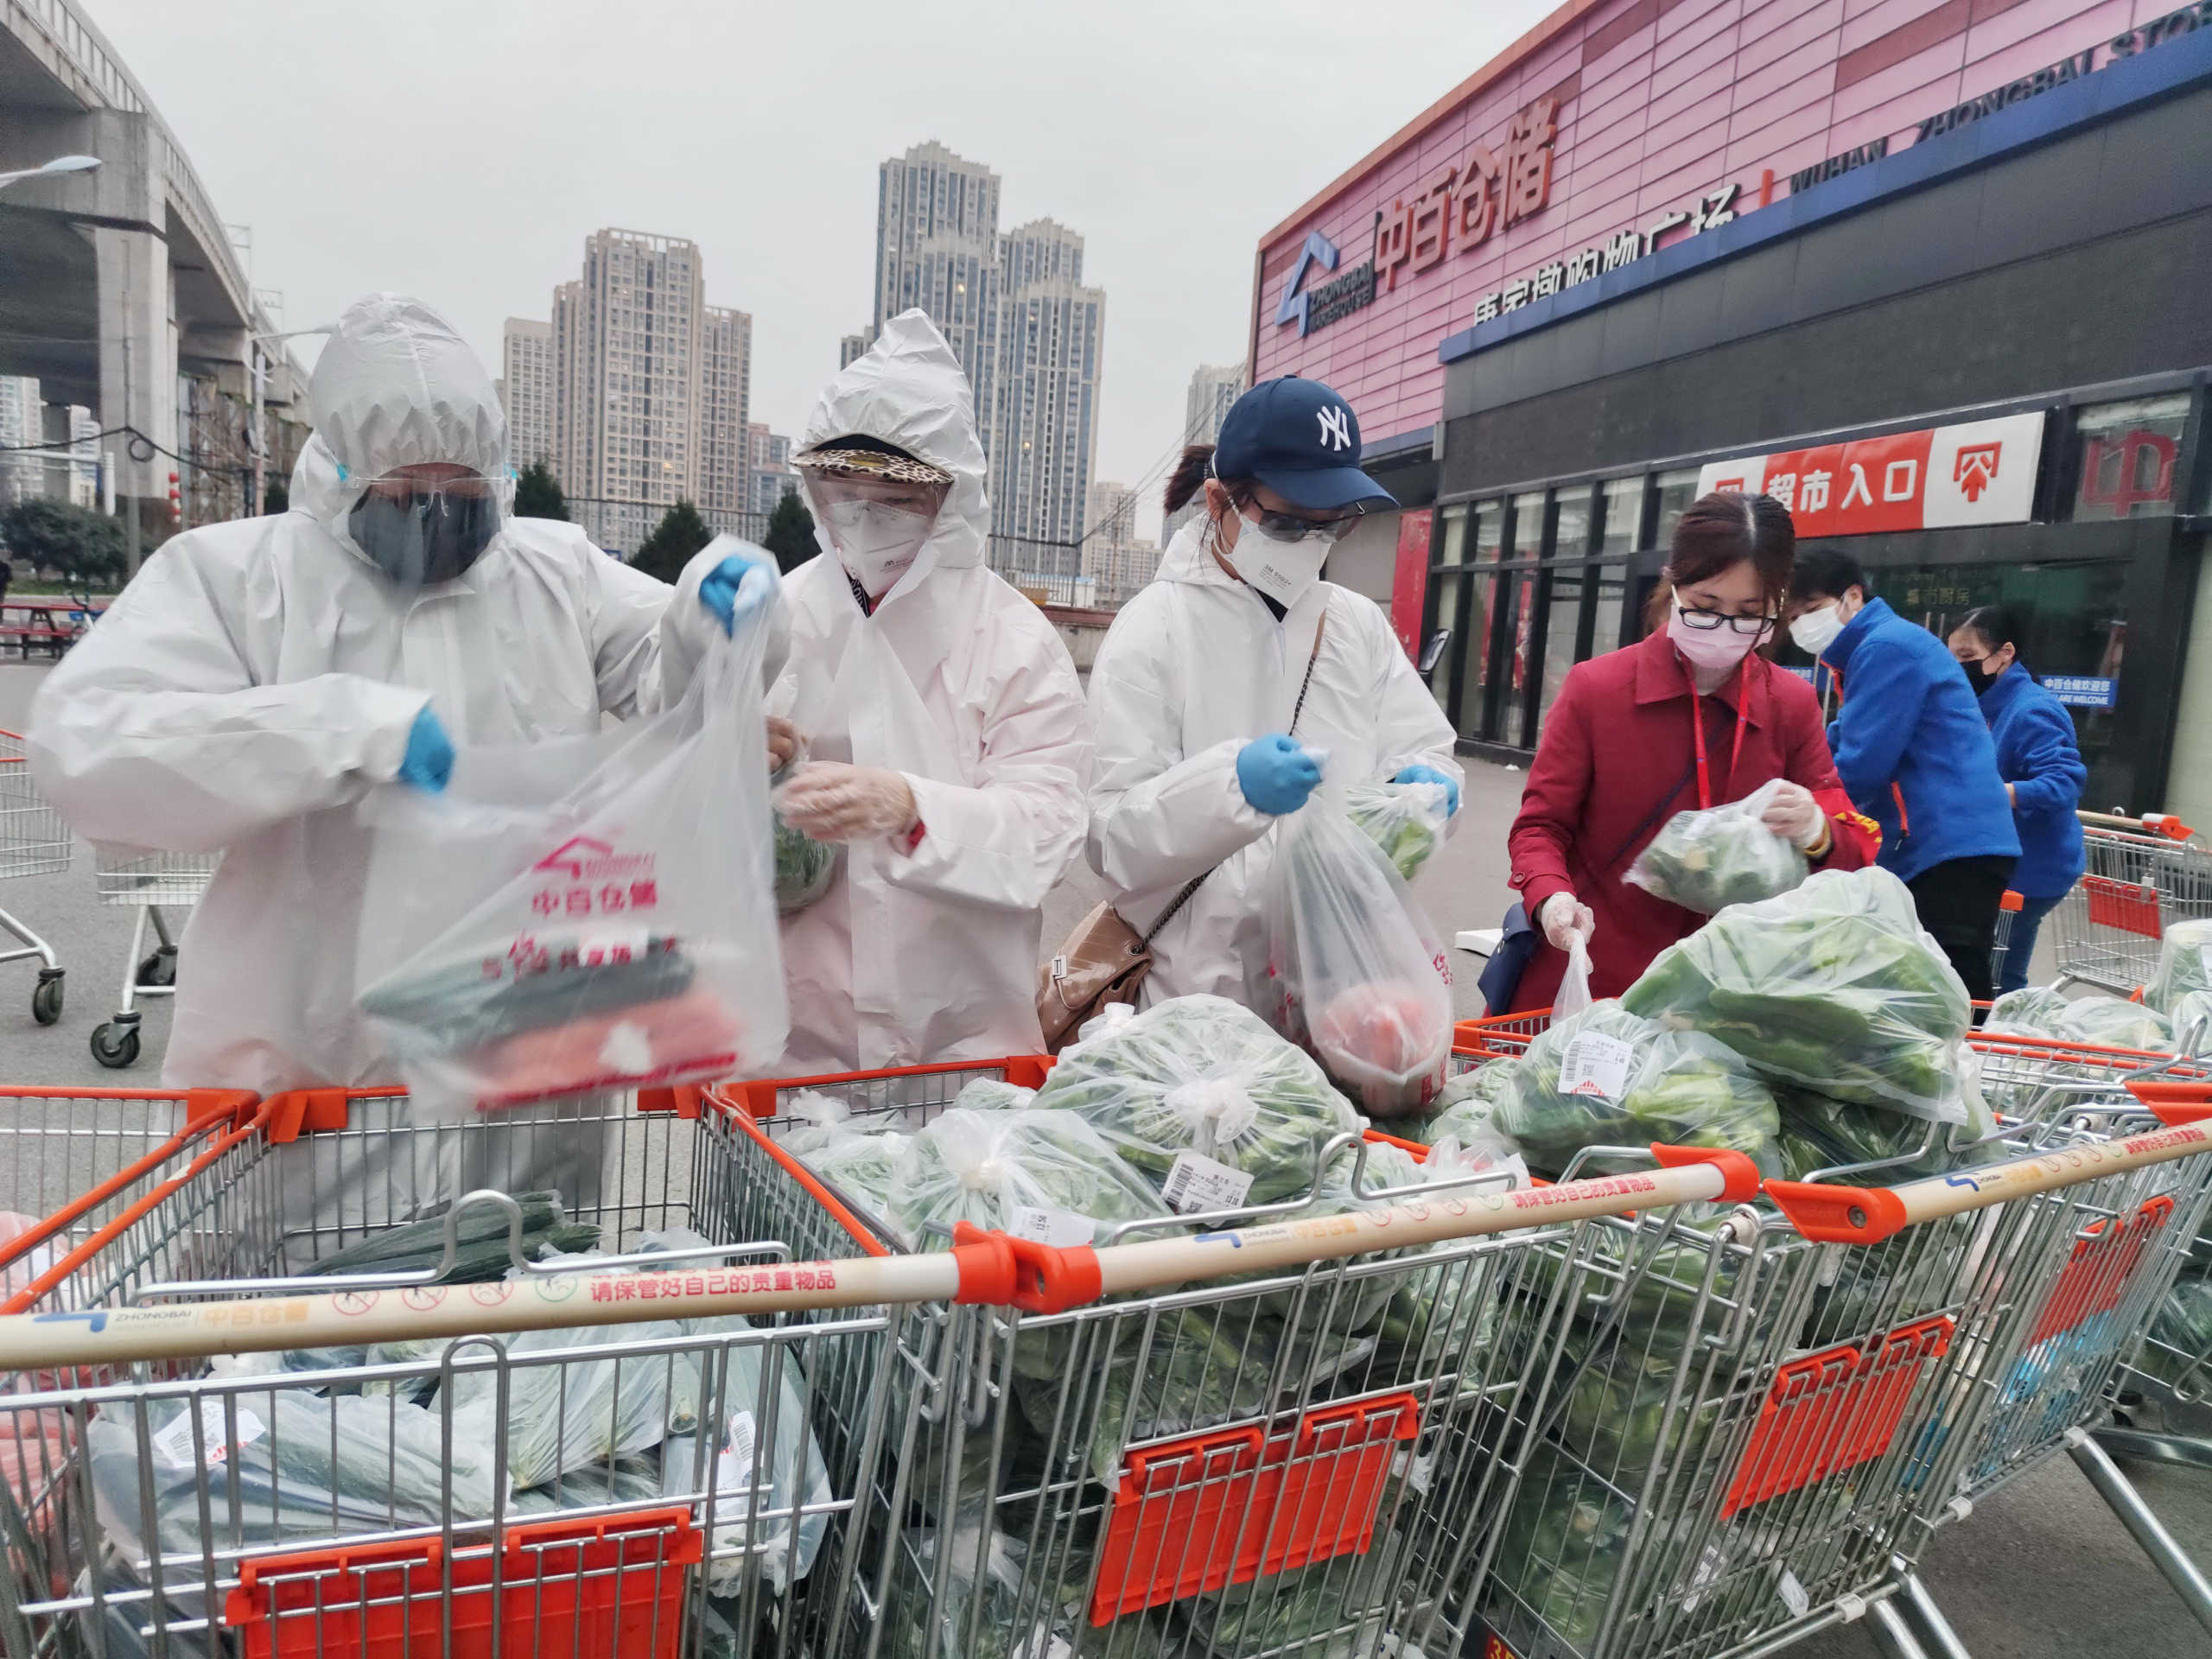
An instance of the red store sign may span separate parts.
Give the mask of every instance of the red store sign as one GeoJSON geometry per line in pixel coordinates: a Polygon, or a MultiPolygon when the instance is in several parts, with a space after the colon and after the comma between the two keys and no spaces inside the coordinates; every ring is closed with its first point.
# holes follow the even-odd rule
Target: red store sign
{"type": "Polygon", "coordinates": [[[1698,493],[1728,491],[1769,494],[1791,511],[1799,538],[2028,521],[2031,517],[2044,419],[2040,411],[1707,464],[1700,472],[1698,493]]]}

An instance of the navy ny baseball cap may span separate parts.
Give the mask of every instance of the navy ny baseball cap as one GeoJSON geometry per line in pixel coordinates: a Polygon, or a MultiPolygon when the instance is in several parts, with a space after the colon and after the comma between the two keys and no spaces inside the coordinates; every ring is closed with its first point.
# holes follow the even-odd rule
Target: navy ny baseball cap
{"type": "Polygon", "coordinates": [[[1292,375],[1261,383],[1238,399],[1224,419],[1211,463],[1217,478],[1256,480],[1299,508],[1311,512],[1333,512],[1357,505],[1396,506],[1395,499],[1360,468],[1361,441],[1357,423],[1348,403],[1321,382],[1292,375]]]}

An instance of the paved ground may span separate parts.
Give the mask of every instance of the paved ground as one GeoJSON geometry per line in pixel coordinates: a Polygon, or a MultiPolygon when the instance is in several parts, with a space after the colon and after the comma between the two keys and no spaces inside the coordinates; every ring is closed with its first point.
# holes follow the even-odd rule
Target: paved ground
{"type": "MultiPolygon", "coordinates": [[[[2069,1461],[2061,1459],[2025,1478],[1936,1542],[1926,1564],[1927,1580],[1974,1659],[2050,1659],[2089,1651],[2123,1656],[2212,1655],[2212,1640],[2192,1621],[2114,1517],[2069,1461]]],[[[60,1025],[41,1029],[29,1017],[32,972],[25,963],[0,967],[0,1083],[111,1084],[155,1078],[168,1030],[168,1003],[150,1004],[144,1020],[146,1054],[133,1072],[105,1071],[92,1060],[86,1046],[91,1027],[110,1016],[129,952],[131,911],[102,907],[94,900],[89,850],[80,848],[77,867],[66,875],[0,882],[0,905],[48,934],[69,969],[67,1010],[60,1025]]],[[[1519,772],[1475,765],[1459,832],[1420,879],[1417,890],[1447,936],[1462,928],[1496,926],[1508,900],[1503,840],[1520,795],[1519,772]]],[[[2212,1563],[2212,1475],[2183,1471],[2133,1471],[2145,1497],[2200,1561],[2212,1563]]],[[[1056,892],[1047,913],[1046,938],[1056,941],[1101,894],[1085,869],[1056,892]]],[[[1821,1635],[1792,1651],[1811,1659],[1871,1659],[1880,1651],[1866,1630],[1848,1627],[1821,1635]]],[[[0,664],[0,728],[20,729],[40,669],[0,664]]],[[[1480,959],[1459,955],[1459,1001],[1463,1016],[1481,1011],[1473,982],[1480,959]]]]}

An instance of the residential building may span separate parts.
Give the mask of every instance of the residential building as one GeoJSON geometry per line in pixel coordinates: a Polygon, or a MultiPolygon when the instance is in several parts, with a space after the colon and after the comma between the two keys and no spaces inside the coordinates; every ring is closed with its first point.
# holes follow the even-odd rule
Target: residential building
{"type": "Polygon", "coordinates": [[[518,469],[540,461],[551,462],[555,454],[554,427],[553,330],[551,323],[508,317],[503,328],[500,394],[508,424],[511,461],[518,469]]]}
{"type": "Polygon", "coordinates": [[[749,505],[754,514],[772,514],[784,496],[796,493],[800,486],[798,475],[790,464],[795,444],[791,437],[772,432],[765,423],[753,423],[747,428],[747,439],[749,505]]]}
{"type": "Polygon", "coordinates": [[[752,319],[747,312],[708,305],[702,308],[703,323],[697,486],[695,503],[711,525],[743,531],[743,518],[752,508],[748,416],[752,319]]]}
{"type": "Polygon", "coordinates": [[[839,346],[839,368],[841,372],[866,353],[873,340],[874,332],[871,329],[841,336],[839,346]]]}
{"type": "MultiPolygon", "coordinates": [[[[1217,441],[1223,420],[1246,387],[1244,365],[1241,364],[1199,366],[1192,375],[1187,391],[1183,445],[1211,444],[1217,441]]],[[[1162,528],[1163,544],[1201,510],[1196,499],[1166,518],[1162,528]]]]}
{"type": "Polygon", "coordinates": [[[1086,516],[1088,520],[1082,557],[1082,573],[1093,579],[1096,603],[1109,606],[1122,603],[1152,579],[1158,567],[1159,550],[1154,543],[1138,536],[1135,524],[1141,501],[1136,493],[1123,484],[1101,481],[1090,487],[1086,516]]]}
{"type": "Polygon", "coordinates": [[[32,378],[0,375],[0,506],[44,496],[45,457],[35,448],[43,443],[43,410],[38,379],[32,378]]]}
{"type": "Polygon", "coordinates": [[[990,493],[996,534],[1022,543],[1019,569],[1039,574],[1073,575],[1079,567],[1089,487],[1094,470],[1103,293],[1060,277],[1027,285],[1001,302],[998,345],[999,386],[992,444],[990,493]]]}
{"type": "Polygon", "coordinates": [[[995,335],[999,283],[997,228],[1001,181],[988,167],[967,161],[933,141],[882,162],[879,171],[879,219],[872,339],[889,317],[915,307],[925,311],[945,336],[970,379],[979,417],[986,422],[993,403],[995,335]]]}

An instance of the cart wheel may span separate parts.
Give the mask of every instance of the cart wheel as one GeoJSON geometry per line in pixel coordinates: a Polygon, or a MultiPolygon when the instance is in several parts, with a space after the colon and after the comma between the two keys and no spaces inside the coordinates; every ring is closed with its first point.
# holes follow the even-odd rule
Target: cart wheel
{"type": "Polygon", "coordinates": [[[93,1057],[99,1065],[109,1069],[122,1069],[133,1065],[139,1057],[141,1044],[140,1032],[136,1025],[124,1026],[107,1021],[93,1029],[89,1045],[93,1057]]]}
{"type": "Polygon", "coordinates": [[[55,1024],[62,1015],[64,1002],[63,969],[41,970],[32,996],[32,1011],[35,1020],[42,1027],[55,1024]]]}
{"type": "Polygon", "coordinates": [[[176,950],[174,946],[159,949],[139,963],[136,977],[137,986],[157,988],[175,986],[176,972],[176,950]]]}

